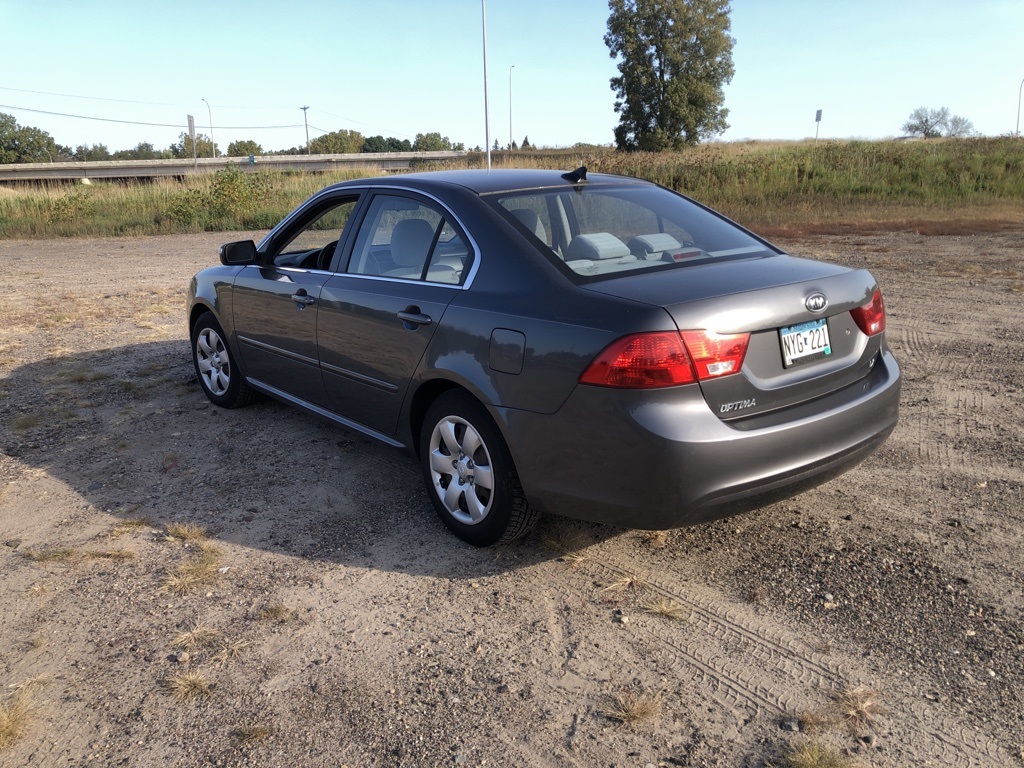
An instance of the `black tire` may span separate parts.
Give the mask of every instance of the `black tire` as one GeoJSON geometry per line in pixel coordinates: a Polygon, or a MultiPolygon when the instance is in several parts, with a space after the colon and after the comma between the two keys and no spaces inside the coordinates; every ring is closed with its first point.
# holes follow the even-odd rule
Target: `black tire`
{"type": "Polygon", "coordinates": [[[191,344],[193,361],[198,381],[209,400],[220,407],[229,408],[243,407],[253,400],[255,393],[245,381],[241,372],[232,359],[225,335],[211,312],[205,312],[198,319],[192,329],[191,344]]]}
{"type": "Polygon", "coordinates": [[[451,391],[441,395],[428,408],[420,435],[420,460],[428,493],[440,519],[449,530],[465,542],[480,547],[512,541],[525,535],[536,525],[540,514],[531,509],[524,495],[510,453],[497,427],[483,406],[464,391],[451,391]]]}

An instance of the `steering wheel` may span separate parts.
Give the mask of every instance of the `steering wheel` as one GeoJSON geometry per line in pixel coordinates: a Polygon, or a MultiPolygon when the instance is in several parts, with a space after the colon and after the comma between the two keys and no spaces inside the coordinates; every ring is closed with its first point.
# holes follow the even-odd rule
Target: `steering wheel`
{"type": "Polygon", "coordinates": [[[328,268],[333,257],[338,241],[336,240],[329,243],[321,249],[316,259],[315,268],[325,270],[328,268]]]}

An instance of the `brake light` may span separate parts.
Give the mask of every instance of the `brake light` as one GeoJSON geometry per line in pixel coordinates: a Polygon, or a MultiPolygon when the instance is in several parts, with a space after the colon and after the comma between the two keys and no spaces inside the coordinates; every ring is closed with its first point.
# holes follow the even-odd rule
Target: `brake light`
{"type": "Polygon", "coordinates": [[[884,331],[886,322],[884,304],[880,290],[876,289],[870,302],[850,311],[854,320],[863,333],[868,336],[876,335],[884,331]]]}
{"type": "Polygon", "coordinates": [[[700,331],[683,331],[682,335],[696,370],[699,381],[738,373],[742,366],[749,342],[749,333],[724,335],[702,330],[700,331]]]}
{"type": "Polygon", "coordinates": [[[658,388],[690,383],[696,380],[693,369],[679,334],[675,332],[656,332],[626,336],[614,342],[603,350],[580,377],[581,383],[607,387],[630,388],[658,388]]]}
{"type": "Polygon", "coordinates": [[[703,331],[656,332],[626,336],[614,342],[602,351],[580,377],[580,383],[599,386],[636,389],[669,387],[739,373],[749,340],[749,334],[722,335],[703,331]]]}

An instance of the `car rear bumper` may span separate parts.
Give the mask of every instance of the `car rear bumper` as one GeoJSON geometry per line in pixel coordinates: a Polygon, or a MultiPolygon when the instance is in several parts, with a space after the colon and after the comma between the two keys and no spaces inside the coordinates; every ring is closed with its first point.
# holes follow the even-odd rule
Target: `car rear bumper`
{"type": "Polygon", "coordinates": [[[898,364],[888,351],[882,351],[870,375],[855,384],[821,398],[780,411],[724,423],[711,412],[696,384],[640,393],[579,385],[557,414],[545,415],[498,409],[495,414],[507,432],[522,485],[531,503],[540,511],[604,523],[646,529],[663,529],[690,525],[743,512],[799,493],[849,470],[880,446],[896,426],[901,382],[898,364]]]}

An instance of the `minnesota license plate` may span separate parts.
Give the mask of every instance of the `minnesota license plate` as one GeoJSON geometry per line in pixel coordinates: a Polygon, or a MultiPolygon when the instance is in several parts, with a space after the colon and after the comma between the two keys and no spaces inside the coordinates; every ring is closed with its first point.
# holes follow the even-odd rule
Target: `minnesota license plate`
{"type": "Polygon", "coordinates": [[[784,367],[788,368],[799,363],[809,362],[832,354],[826,318],[819,319],[779,329],[782,353],[783,353],[784,367]]]}

